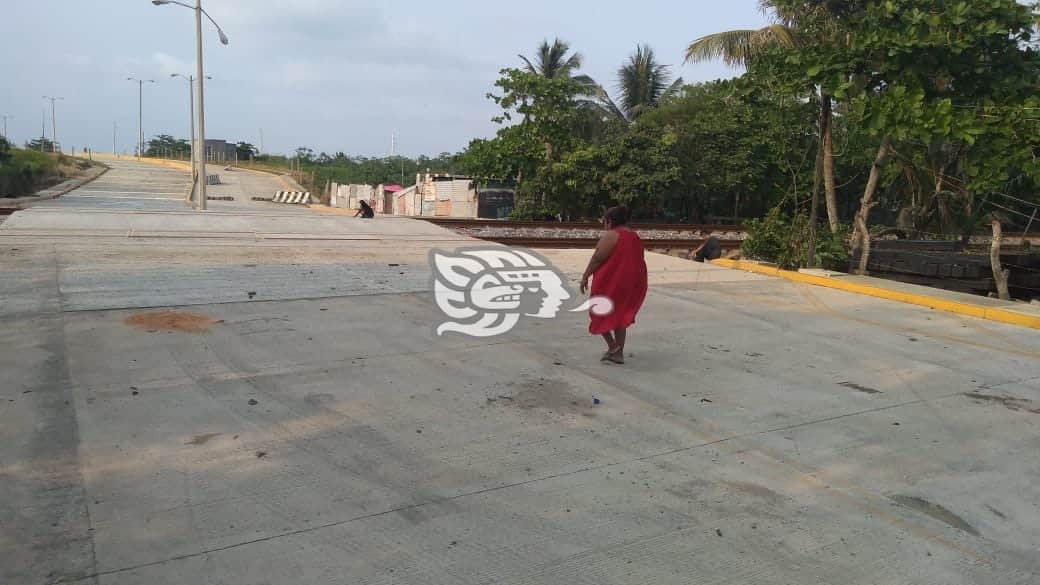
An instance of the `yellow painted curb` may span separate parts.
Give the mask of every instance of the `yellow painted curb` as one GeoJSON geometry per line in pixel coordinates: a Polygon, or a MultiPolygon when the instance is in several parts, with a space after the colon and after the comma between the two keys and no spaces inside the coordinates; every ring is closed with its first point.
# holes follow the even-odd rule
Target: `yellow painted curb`
{"type": "Polygon", "coordinates": [[[142,162],[155,165],[177,168],[191,172],[191,167],[190,163],[180,161],[143,157],[139,159],[135,157],[124,157],[119,160],[128,160],[136,162],[142,162]]]}
{"type": "Polygon", "coordinates": [[[873,286],[843,281],[839,278],[828,278],[810,275],[759,264],[727,259],[712,260],[712,264],[728,268],[776,277],[791,281],[818,286],[925,307],[951,313],[1040,330],[1040,317],[1022,314],[998,308],[990,308],[910,293],[906,293],[873,286]]]}

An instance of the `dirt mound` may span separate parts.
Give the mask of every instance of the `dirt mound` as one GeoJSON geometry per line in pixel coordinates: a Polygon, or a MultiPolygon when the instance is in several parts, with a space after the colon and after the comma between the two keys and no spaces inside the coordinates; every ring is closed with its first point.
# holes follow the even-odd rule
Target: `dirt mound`
{"type": "Polygon", "coordinates": [[[159,312],[140,313],[127,317],[124,321],[126,325],[152,332],[160,331],[190,333],[202,333],[209,330],[212,326],[223,322],[207,316],[188,312],[163,311],[159,312]]]}

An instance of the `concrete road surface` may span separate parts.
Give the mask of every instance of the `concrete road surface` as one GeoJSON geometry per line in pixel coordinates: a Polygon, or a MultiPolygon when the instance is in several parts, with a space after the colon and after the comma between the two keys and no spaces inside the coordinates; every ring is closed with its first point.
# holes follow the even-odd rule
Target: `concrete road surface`
{"type": "MultiPolygon", "coordinates": [[[[368,221],[257,204],[199,215],[136,198],[88,209],[81,192],[52,206],[16,213],[0,229],[0,577],[1,583],[200,584],[856,584],[1036,584],[1040,578],[1040,341],[1032,331],[652,255],[651,292],[631,336],[625,366],[600,364],[601,342],[586,335],[586,316],[567,312],[552,320],[524,320],[508,335],[487,339],[433,334],[439,318],[429,290],[428,250],[475,243],[422,222],[389,217],[368,221]]],[[[176,182],[167,172],[127,164],[137,178],[104,188],[161,200],[176,182]]],[[[557,266],[576,277],[584,266],[587,251],[547,252],[557,266]]]]}

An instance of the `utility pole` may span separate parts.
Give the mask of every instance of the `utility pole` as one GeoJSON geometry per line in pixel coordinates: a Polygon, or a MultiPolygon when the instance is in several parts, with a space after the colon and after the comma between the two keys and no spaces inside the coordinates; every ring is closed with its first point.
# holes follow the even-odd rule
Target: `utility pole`
{"type": "Polygon", "coordinates": [[[52,111],[52,150],[58,150],[57,143],[58,145],[56,130],[55,101],[62,101],[65,99],[63,97],[59,97],[43,96],[43,99],[48,99],[51,101],[52,111]]]}
{"type": "Polygon", "coordinates": [[[137,82],[139,86],[139,105],[138,128],[137,159],[140,159],[144,155],[143,146],[143,83],[155,83],[155,80],[145,80],[132,77],[128,77],[127,80],[137,82]]]}
{"type": "MultiPolygon", "coordinates": [[[[200,145],[196,143],[194,103],[194,85],[195,79],[193,75],[186,76],[181,74],[173,73],[170,77],[179,77],[188,81],[189,89],[189,112],[190,116],[189,120],[191,143],[191,162],[193,185],[197,179],[198,155],[200,145]]],[[[213,79],[209,75],[204,79],[213,79]]]]}
{"type": "Polygon", "coordinates": [[[261,155],[265,152],[264,147],[264,135],[263,130],[261,127],[259,130],[260,145],[259,152],[261,155]]]}
{"type": "Polygon", "coordinates": [[[117,138],[117,122],[113,120],[112,150],[112,155],[118,157],[117,150],[116,142],[117,138]]]}
{"type": "Polygon", "coordinates": [[[46,139],[46,131],[45,120],[46,116],[45,109],[41,109],[41,141],[40,148],[41,152],[44,152],[44,143],[46,139]]]}
{"type": "MultiPolygon", "coordinates": [[[[391,157],[396,156],[396,130],[392,134],[392,140],[391,157]]],[[[402,156],[399,161],[401,170],[401,179],[400,184],[403,188],[404,184],[404,160],[402,156]]]]}
{"type": "Polygon", "coordinates": [[[6,140],[8,138],[7,123],[7,119],[14,119],[14,116],[8,115],[2,115],[3,121],[3,136],[6,140]]]}
{"type": "Polygon", "coordinates": [[[201,148],[200,156],[197,165],[198,179],[197,177],[198,195],[197,210],[204,211],[207,207],[207,200],[206,189],[208,181],[206,170],[205,127],[204,92],[203,48],[202,41],[202,11],[201,0],[196,0],[195,12],[196,20],[196,67],[198,116],[198,141],[201,148]]]}

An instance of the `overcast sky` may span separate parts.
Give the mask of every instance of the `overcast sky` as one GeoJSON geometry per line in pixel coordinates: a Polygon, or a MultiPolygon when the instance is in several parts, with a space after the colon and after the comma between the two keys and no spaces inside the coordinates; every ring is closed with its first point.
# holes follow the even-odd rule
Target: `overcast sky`
{"type": "MultiPolygon", "coordinates": [[[[500,68],[519,65],[518,53],[531,54],[544,38],[560,37],[585,56],[584,71],[613,91],[617,69],[639,43],[647,43],[688,82],[734,76],[735,72],[721,64],[680,65],[685,45],[703,34],[731,28],[759,26],[765,22],[755,0],[643,0],[635,4],[577,0],[529,0],[509,3],[490,0],[204,0],[204,6],[232,39],[229,46],[221,46],[210,24],[205,27],[205,67],[214,79],[206,84],[207,137],[260,143],[260,129],[267,152],[287,152],[304,145],[319,151],[381,156],[389,152],[392,132],[397,131],[399,152],[410,156],[460,150],[473,138],[493,136],[495,107],[487,98],[500,68]]],[[[137,124],[137,86],[125,77],[144,76],[158,82],[144,87],[144,130],[146,137],[160,133],[188,137],[187,82],[169,74],[194,72],[194,12],[177,6],[154,7],[148,0],[4,0],[2,31],[6,51],[0,62],[0,113],[15,116],[7,122],[11,139],[18,144],[41,133],[41,114],[46,106],[47,136],[51,134],[48,94],[66,98],[57,105],[58,140],[66,148],[111,150],[113,123],[118,125],[117,146],[122,152],[133,148],[137,124]]]]}

